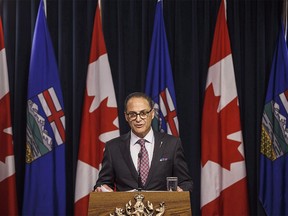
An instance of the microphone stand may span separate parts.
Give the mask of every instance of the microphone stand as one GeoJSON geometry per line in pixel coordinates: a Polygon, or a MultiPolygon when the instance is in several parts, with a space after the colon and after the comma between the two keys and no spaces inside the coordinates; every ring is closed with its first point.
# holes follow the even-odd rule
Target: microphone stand
{"type": "Polygon", "coordinates": [[[139,165],[138,170],[138,191],[141,191],[142,189],[142,182],[140,169],[141,165],[142,158],[142,154],[140,151],[138,154],[139,165]]]}

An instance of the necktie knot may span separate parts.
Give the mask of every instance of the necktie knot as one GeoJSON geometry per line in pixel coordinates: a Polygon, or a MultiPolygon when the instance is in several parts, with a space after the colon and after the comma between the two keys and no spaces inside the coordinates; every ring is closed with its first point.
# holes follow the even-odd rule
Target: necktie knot
{"type": "Polygon", "coordinates": [[[145,147],[145,144],[146,140],[144,139],[140,139],[136,142],[139,144],[140,144],[141,148],[145,147]]]}

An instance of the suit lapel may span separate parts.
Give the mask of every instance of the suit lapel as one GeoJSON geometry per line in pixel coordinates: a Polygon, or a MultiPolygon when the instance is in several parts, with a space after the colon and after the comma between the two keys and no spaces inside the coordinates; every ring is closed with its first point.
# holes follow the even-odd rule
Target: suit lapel
{"type": "Polygon", "coordinates": [[[152,174],[156,172],[157,172],[157,168],[159,163],[160,163],[160,158],[162,157],[164,149],[163,144],[163,133],[157,132],[154,131],[154,145],[153,158],[151,162],[151,166],[149,170],[148,179],[147,177],[146,185],[148,184],[152,177],[152,174]]]}
{"type": "Polygon", "coordinates": [[[121,154],[122,154],[126,164],[127,164],[128,169],[129,168],[132,175],[135,179],[136,181],[138,178],[138,172],[135,167],[130,153],[130,139],[131,135],[130,132],[126,134],[124,134],[122,140],[123,144],[119,146],[121,147],[120,148],[121,154]]]}

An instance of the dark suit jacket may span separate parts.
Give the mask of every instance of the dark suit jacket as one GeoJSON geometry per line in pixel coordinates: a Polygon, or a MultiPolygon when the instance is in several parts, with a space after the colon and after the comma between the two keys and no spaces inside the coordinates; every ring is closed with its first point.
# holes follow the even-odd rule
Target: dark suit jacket
{"type": "MultiPolygon", "coordinates": [[[[166,177],[170,176],[174,176],[178,177],[178,184],[184,191],[192,191],[193,184],[191,179],[185,159],[180,139],[167,134],[154,131],[155,143],[153,157],[146,184],[142,189],[145,190],[166,190],[166,177]]],[[[138,173],[133,163],[130,153],[130,132],[114,139],[113,139],[106,143],[102,164],[102,168],[99,174],[99,177],[94,188],[98,187],[104,184],[106,184],[113,189],[115,185],[117,191],[126,191],[136,189],[138,188],[138,173]]]]}

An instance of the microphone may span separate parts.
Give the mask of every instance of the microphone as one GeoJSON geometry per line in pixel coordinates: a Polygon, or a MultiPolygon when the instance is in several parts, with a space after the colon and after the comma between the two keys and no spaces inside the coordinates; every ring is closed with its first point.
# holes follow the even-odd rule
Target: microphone
{"type": "Polygon", "coordinates": [[[141,191],[142,189],[142,182],[140,168],[141,166],[142,154],[140,151],[138,154],[139,165],[138,170],[138,191],[141,191]]]}
{"type": "Polygon", "coordinates": [[[140,159],[140,163],[142,158],[142,153],[140,152],[138,154],[138,158],[140,159]]]}

